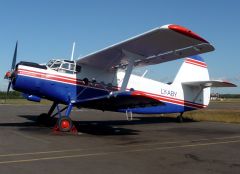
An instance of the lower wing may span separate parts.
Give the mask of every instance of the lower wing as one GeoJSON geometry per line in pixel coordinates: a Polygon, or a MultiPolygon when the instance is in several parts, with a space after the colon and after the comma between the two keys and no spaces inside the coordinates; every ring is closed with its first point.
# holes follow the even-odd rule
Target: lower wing
{"type": "Polygon", "coordinates": [[[82,107],[95,109],[112,111],[116,111],[120,109],[127,109],[145,107],[153,106],[164,105],[164,103],[158,100],[151,98],[150,97],[143,94],[137,93],[133,91],[128,92],[124,91],[125,92],[117,92],[111,93],[108,95],[81,100],[74,102],[76,103],[74,103],[77,107],[78,105],[82,107]]]}

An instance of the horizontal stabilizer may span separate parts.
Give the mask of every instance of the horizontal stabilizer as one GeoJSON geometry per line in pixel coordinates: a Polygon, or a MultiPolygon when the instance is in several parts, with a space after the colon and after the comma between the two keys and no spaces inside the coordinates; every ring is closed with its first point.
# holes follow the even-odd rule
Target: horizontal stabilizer
{"type": "Polygon", "coordinates": [[[210,87],[236,87],[238,86],[232,83],[220,80],[210,80],[208,81],[202,81],[186,82],[182,83],[183,85],[196,86],[201,86],[205,88],[210,87]]]}

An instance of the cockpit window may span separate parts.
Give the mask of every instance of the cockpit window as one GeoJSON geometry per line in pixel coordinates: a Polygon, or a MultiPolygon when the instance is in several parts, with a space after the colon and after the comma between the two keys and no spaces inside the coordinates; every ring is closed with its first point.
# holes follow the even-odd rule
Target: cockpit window
{"type": "Polygon", "coordinates": [[[51,69],[59,72],[71,74],[75,74],[80,72],[81,70],[81,66],[75,64],[77,63],[73,61],[63,60],[50,60],[46,65],[51,69]]]}
{"type": "Polygon", "coordinates": [[[51,65],[56,61],[54,60],[50,60],[46,65],[49,67],[51,67],[51,65]]]}
{"type": "Polygon", "coordinates": [[[56,61],[51,65],[51,69],[57,70],[60,66],[61,65],[61,61],[56,61]]]}

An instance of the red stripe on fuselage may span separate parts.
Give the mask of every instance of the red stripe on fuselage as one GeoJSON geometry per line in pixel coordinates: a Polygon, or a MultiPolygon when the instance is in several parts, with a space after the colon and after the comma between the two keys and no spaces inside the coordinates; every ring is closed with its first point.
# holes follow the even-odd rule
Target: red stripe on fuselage
{"type": "MultiPolygon", "coordinates": [[[[39,72],[30,70],[20,69],[16,72],[20,75],[28,76],[36,78],[40,78],[41,79],[54,81],[68,84],[82,86],[86,87],[84,82],[82,80],[75,78],[71,78],[71,77],[51,74],[39,72]]],[[[92,88],[104,90],[107,90],[115,91],[118,90],[114,87],[111,87],[111,90],[110,87],[104,87],[101,85],[96,83],[91,85],[90,81],[89,84],[90,86],[87,87],[92,88]]]]}
{"type": "Polygon", "coordinates": [[[208,105],[206,105],[195,103],[188,101],[175,98],[173,98],[161,95],[151,93],[140,91],[136,91],[138,90],[134,91],[132,95],[141,95],[149,97],[150,96],[151,98],[165,102],[168,102],[180,105],[196,108],[200,109],[205,107],[208,105]]]}
{"type": "MultiPolygon", "coordinates": [[[[66,76],[57,75],[46,73],[31,70],[23,69],[18,69],[17,74],[21,75],[28,76],[41,79],[49,80],[75,85],[82,86],[86,87],[83,82],[79,79],[66,76]]],[[[195,108],[199,108],[198,109],[206,107],[206,105],[195,103],[188,101],[170,97],[165,96],[147,92],[135,90],[132,94],[133,95],[141,95],[150,97],[160,101],[165,102],[171,103],[184,106],[195,108]]],[[[93,88],[101,90],[103,89],[107,90],[106,89],[100,86],[94,86],[96,87],[88,86],[89,88],[93,88]]],[[[114,91],[116,91],[120,89],[120,87],[113,86],[111,90],[114,91]]]]}

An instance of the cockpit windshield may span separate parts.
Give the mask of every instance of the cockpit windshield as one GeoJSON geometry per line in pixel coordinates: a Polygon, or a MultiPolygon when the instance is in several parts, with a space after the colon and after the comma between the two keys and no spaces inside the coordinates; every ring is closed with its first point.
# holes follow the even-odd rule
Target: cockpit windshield
{"type": "Polygon", "coordinates": [[[52,59],[54,60],[50,60],[46,65],[48,67],[53,70],[64,73],[73,74],[79,73],[81,70],[81,66],[78,65],[77,66],[75,61],[63,60],[58,60],[52,59]]]}
{"type": "Polygon", "coordinates": [[[46,66],[51,67],[51,65],[56,61],[54,60],[50,60],[46,65],[46,66]]]}

